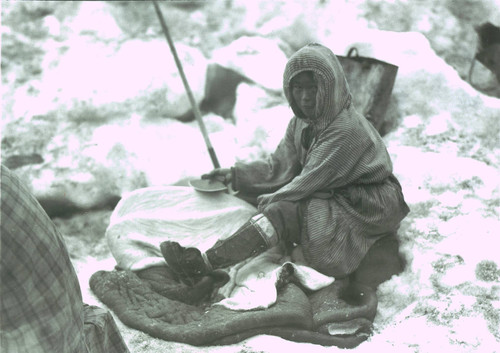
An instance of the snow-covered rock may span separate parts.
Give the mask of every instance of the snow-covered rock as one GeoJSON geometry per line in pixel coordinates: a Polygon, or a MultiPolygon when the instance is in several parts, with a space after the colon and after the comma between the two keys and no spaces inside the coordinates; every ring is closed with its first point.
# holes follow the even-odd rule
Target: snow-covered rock
{"type": "Polygon", "coordinates": [[[317,41],[316,32],[314,27],[314,23],[307,21],[302,13],[295,13],[292,19],[288,16],[279,16],[273,17],[263,24],[257,31],[261,35],[268,37],[272,37],[279,38],[288,45],[289,50],[285,51],[288,56],[305,45],[309,43],[317,41]]]}
{"type": "Polygon", "coordinates": [[[468,189],[483,200],[500,196],[500,174],[498,169],[474,159],[461,157],[448,153],[423,152],[417,147],[400,146],[392,148],[388,146],[394,166],[394,172],[400,179],[405,189],[407,198],[411,203],[424,202],[436,197],[448,190],[458,191],[462,189],[468,189]],[[422,161],[416,164],[415,161],[422,161]]]}
{"type": "Polygon", "coordinates": [[[109,39],[113,40],[122,35],[122,32],[116,21],[105,2],[90,3],[88,2],[82,2],[79,7],[77,14],[70,19],[72,31],[77,35],[86,34],[91,34],[102,39],[109,39]]]}
{"type": "MultiPolygon", "coordinates": [[[[35,109],[34,113],[39,114],[63,107],[70,110],[82,102],[98,107],[111,104],[139,102],[135,109],[143,110],[136,112],[148,115],[152,114],[173,117],[180,115],[191,107],[172,55],[166,42],[160,39],[147,41],[137,40],[127,41],[117,47],[85,37],[74,38],[66,52],[57,58],[57,62],[49,61],[44,69],[43,78],[38,82],[40,94],[27,105],[22,101],[16,102],[15,115],[21,115],[24,108],[29,115],[31,109],[35,109]]],[[[179,44],[176,47],[190,86],[196,99],[202,101],[207,61],[198,49],[179,44]]]]}
{"type": "MultiPolygon", "coordinates": [[[[52,140],[44,142],[42,162],[23,166],[14,170],[21,176],[39,199],[59,200],[59,204],[65,201],[69,202],[83,209],[95,207],[112,198],[120,197],[123,193],[150,185],[166,185],[175,183],[181,179],[198,177],[213,168],[203,137],[196,122],[186,124],[170,119],[155,119],[132,115],[129,120],[112,119],[97,126],[93,123],[67,124],[53,136],[44,136],[52,140]]],[[[232,124],[221,117],[213,115],[208,115],[203,118],[221,166],[229,166],[235,163],[238,150],[232,124]]]]}
{"type": "Polygon", "coordinates": [[[269,96],[264,89],[255,85],[243,83],[238,86],[236,105],[234,110],[234,114],[236,122],[236,138],[241,149],[238,155],[240,160],[247,161],[253,160],[264,157],[273,152],[284,135],[289,122],[293,116],[293,112],[286,102],[285,96],[269,96]]]}
{"type": "Polygon", "coordinates": [[[245,36],[239,38],[227,46],[215,50],[212,54],[212,58],[213,62],[237,72],[243,76],[248,78],[257,84],[267,89],[274,91],[280,91],[282,88],[282,74],[287,61],[287,57],[281,49],[277,40],[258,37],[253,37],[245,36]]]}

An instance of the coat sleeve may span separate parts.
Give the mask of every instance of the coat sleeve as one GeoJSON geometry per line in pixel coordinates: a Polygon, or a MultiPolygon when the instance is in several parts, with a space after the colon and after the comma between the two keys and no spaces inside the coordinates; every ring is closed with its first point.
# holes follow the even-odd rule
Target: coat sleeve
{"type": "Polygon", "coordinates": [[[331,164],[331,162],[325,158],[323,159],[315,158],[309,160],[300,174],[294,178],[287,184],[278,190],[274,192],[262,195],[257,199],[259,211],[262,211],[265,207],[271,203],[284,200],[289,201],[298,201],[307,198],[317,191],[326,190],[326,187],[330,185],[335,173],[335,166],[331,164]]]}
{"type": "Polygon", "coordinates": [[[294,142],[296,131],[296,118],[292,118],[287,128],[286,134],[279,144],[274,153],[269,156],[266,160],[260,160],[249,163],[236,163],[233,169],[233,188],[243,193],[256,194],[272,193],[290,182],[302,169],[294,142]]]}
{"type": "MultiPolygon", "coordinates": [[[[369,152],[373,147],[369,138],[352,129],[344,128],[319,137],[307,158],[302,171],[287,184],[275,192],[262,195],[257,199],[260,212],[271,203],[283,200],[290,201],[297,201],[307,198],[317,191],[333,190],[350,184],[360,178],[363,174],[377,172],[371,168],[377,169],[382,165],[378,162],[370,163],[369,159],[377,158],[369,152]]],[[[386,172],[384,167],[382,172],[385,176],[386,172]]]]}

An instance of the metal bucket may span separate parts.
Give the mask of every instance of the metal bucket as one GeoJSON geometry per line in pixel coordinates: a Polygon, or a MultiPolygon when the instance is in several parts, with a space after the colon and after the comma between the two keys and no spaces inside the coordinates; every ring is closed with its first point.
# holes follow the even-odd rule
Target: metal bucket
{"type": "MultiPolygon", "coordinates": [[[[344,70],[353,98],[355,106],[374,126],[383,135],[385,116],[394,84],[398,68],[397,66],[372,58],[358,56],[357,48],[351,48],[346,56],[337,56],[344,70]]],[[[205,90],[205,96],[200,105],[200,109],[203,113],[212,112],[226,118],[232,118],[232,113],[236,99],[236,88],[242,82],[248,82],[248,79],[232,70],[213,63],[208,66],[205,90]]],[[[194,113],[190,110],[176,119],[186,122],[194,120],[194,113]]]]}
{"type": "Polygon", "coordinates": [[[353,97],[353,101],[357,110],[365,116],[374,126],[381,134],[385,120],[385,116],[389,103],[398,70],[397,66],[372,58],[359,56],[357,49],[353,47],[348,52],[347,56],[337,56],[342,66],[353,97]]]}

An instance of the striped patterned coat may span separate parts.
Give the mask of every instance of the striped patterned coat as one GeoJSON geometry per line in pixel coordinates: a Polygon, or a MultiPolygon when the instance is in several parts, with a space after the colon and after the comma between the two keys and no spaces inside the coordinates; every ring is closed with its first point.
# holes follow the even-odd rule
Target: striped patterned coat
{"type": "Polygon", "coordinates": [[[328,275],[343,276],[355,270],[371,245],[382,236],[397,229],[401,221],[409,212],[399,183],[392,173],[392,162],[382,139],[370,122],[357,112],[351,103],[351,96],[342,67],[334,54],[327,48],[318,44],[310,44],[297,52],[291,57],[285,69],[283,84],[284,92],[295,115],[290,121],[285,135],[276,150],[268,159],[247,163],[237,163],[233,169],[233,186],[242,193],[258,194],[258,207],[261,212],[270,204],[283,200],[302,203],[305,209],[301,236],[301,242],[306,260],[315,268],[328,275]],[[304,71],[312,71],[318,87],[316,98],[316,118],[308,121],[293,100],[290,87],[291,78],[304,71]],[[304,143],[307,138],[310,142],[304,143]]]}

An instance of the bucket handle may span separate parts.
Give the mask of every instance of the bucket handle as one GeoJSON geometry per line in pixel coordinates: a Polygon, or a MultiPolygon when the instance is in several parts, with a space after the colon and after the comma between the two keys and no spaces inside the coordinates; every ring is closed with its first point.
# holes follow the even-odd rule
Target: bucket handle
{"type": "Polygon", "coordinates": [[[355,47],[351,47],[348,52],[347,55],[347,57],[359,57],[358,49],[355,47]]]}

